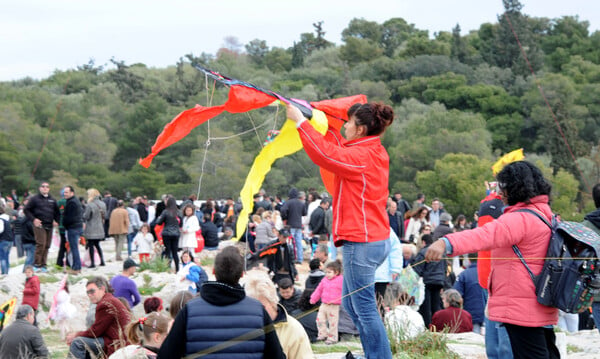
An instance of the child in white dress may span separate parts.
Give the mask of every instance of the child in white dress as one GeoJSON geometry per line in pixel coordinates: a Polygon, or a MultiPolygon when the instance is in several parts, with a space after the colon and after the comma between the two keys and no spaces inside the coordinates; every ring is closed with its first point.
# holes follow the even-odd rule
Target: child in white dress
{"type": "Polygon", "coordinates": [[[61,337],[64,341],[66,334],[72,330],[70,322],[77,312],[76,307],[71,303],[67,279],[66,275],[59,285],[59,289],[54,296],[54,300],[49,313],[49,319],[53,320],[60,331],[61,337]]]}
{"type": "Polygon", "coordinates": [[[134,243],[137,247],[139,258],[139,262],[147,262],[150,260],[150,256],[153,251],[153,246],[154,238],[150,232],[150,228],[148,224],[144,223],[141,227],[139,231],[134,238],[134,243]]]}

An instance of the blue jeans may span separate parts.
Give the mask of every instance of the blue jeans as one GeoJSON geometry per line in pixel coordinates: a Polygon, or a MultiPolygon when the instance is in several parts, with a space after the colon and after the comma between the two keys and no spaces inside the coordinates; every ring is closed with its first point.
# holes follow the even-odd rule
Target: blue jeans
{"type": "Polygon", "coordinates": [[[343,296],[342,303],[358,330],[365,355],[368,359],[391,359],[392,355],[387,333],[377,307],[374,284],[376,268],[388,257],[391,247],[389,239],[387,240],[368,243],[344,242],[343,247],[343,296]]]}
{"type": "Polygon", "coordinates": [[[30,265],[33,266],[34,262],[35,244],[31,243],[27,243],[22,245],[24,253],[25,253],[26,257],[24,265],[24,268],[30,265]]]}
{"type": "Polygon", "coordinates": [[[302,228],[291,228],[289,233],[293,236],[295,244],[296,252],[296,261],[298,262],[302,262],[303,260],[303,245],[302,247],[303,237],[302,228]]]}
{"type": "Polygon", "coordinates": [[[333,240],[333,236],[331,235],[329,235],[329,259],[332,260],[336,260],[337,256],[337,248],[334,243],[333,240]]]}
{"type": "Polygon", "coordinates": [[[10,251],[12,247],[14,242],[12,241],[0,241],[0,263],[1,273],[4,274],[8,274],[9,266],[9,259],[10,251]]]}
{"type": "Polygon", "coordinates": [[[600,331],[600,302],[593,302],[592,305],[592,315],[597,329],[600,331]]]}
{"type": "Polygon", "coordinates": [[[70,251],[72,255],[73,261],[71,264],[71,270],[81,270],[81,263],[79,249],[79,240],[81,235],[83,231],[82,226],[77,228],[71,228],[66,230],[67,241],[68,241],[70,247],[70,251]]]}
{"type": "Polygon", "coordinates": [[[69,353],[67,358],[85,359],[87,351],[88,352],[94,355],[90,357],[96,357],[103,352],[104,343],[104,339],[102,338],[77,337],[71,342],[69,353]]]}
{"type": "Polygon", "coordinates": [[[512,349],[509,337],[505,327],[500,325],[501,323],[489,320],[489,318],[485,316],[485,336],[486,352],[488,359],[513,359],[512,349]]]}
{"type": "Polygon", "coordinates": [[[131,257],[132,253],[132,244],[133,240],[136,235],[138,231],[136,230],[135,229],[132,233],[128,233],[127,236],[127,245],[128,257],[131,257]]]}

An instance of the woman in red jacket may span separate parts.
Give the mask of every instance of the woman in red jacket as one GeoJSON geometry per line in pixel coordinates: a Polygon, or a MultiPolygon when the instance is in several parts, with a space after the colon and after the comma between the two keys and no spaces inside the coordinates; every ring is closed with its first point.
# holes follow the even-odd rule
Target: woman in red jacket
{"type": "Polygon", "coordinates": [[[526,161],[519,161],[507,165],[497,176],[501,196],[504,203],[508,205],[499,218],[476,229],[450,234],[431,245],[426,255],[426,261],[439,261],[444,254],[453,256],[485,250],[491,250],[492,264],[488,285],[489,299],[488,303],[489,319],[503,323],[509,335],[514,358],[559,358],[559,353],[555,345],[555,337],[552,326],[557,323],[558,309],[541,305],[537,302],[534,284],[525,267],[518,259],[512,248],[516,244],[535,276],[541,272],[550,238],[551,229],[534,214],[517,211],[525,208],[536,211],[551,221],[552,213],[548,203],[551,190],[551,185],[536,166],[526,161]]]}
{"type": "Polygon", "coordinates": [[[391,352],[385,329],[377,309],[373,284],[375,271],[387,256],[390,250],[390,228],[388,216],[385,210],[388,196],[389,157],[380,139],[387,127],[392,123],[394,114],[392,108],[381,103],[353,104],[347,112],[348,120],[344,126],[346,140],[331,130],[327,136],[321,135],[309,124],[296,107],[288,106],[287,114],[289,119],[295,121],[305,150],[314,163],[334,174],[333,213],[333,235],[336,246],[343,246],[343,266],[345,270],[343,285],[343,304],[358,329],[366,358],[391,359],[391,352]]]}

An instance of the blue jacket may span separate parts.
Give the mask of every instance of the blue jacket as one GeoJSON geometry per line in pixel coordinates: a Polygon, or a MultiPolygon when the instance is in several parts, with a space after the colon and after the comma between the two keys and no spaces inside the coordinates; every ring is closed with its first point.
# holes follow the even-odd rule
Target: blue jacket
{"type": "Polygon", "coordinates": [[[398,237],[393,230],[390,233],[390,239],[387,240],[391,242],[391,249],[389,255],[375,271],[375,282],[380,283],[387,283],[392,282],[392,273],[400,274],[403,268],[403,264],[402,245],[398,237]]]}
{"type": "Polygon", "coordinates": [[[463,309],[471,314],[473,323],[484,323],[484,312],[487,299],[487,294],[481,287],[478,281],[477,264],[476,262],[471,265],[459,275],[454,285],[454,289],[460,292],[463,297],[463,309]]]}
{"type": "Polygon", "coordinates": [[[208,354],[201,357],[206,359],[231,358],[285,358],[271,320],[260,302],[252,298],[246,297],[244,290],[239,284],[234,286],[219,282],[207,282],[202,287],[200,297],[192,300],[179,312],[167,337],[163,343],[158,354],[158,358],[179,358],[206,350],[208,354]],[[216,352],[207,351],[216,348],[216,352]],[[217,345],[224,345],[220,349],[217,345]]]}

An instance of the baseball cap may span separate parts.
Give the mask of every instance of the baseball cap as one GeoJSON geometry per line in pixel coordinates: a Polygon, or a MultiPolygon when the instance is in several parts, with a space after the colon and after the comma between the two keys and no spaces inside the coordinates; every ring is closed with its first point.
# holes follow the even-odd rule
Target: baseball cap
{"type": "Polygon", "coordinates": [[[138,265],[133,259],[129,258],[125,260],[123,264],[123,269],[125,270],[135,266],[135,267],[139,267],[139,263],[138,265]]]}

